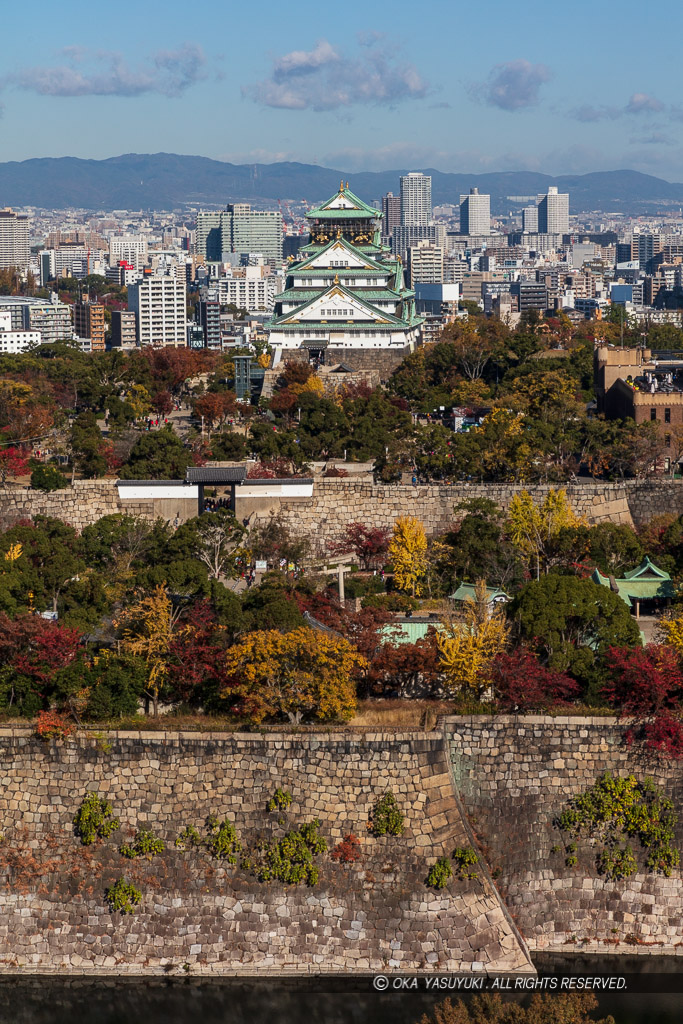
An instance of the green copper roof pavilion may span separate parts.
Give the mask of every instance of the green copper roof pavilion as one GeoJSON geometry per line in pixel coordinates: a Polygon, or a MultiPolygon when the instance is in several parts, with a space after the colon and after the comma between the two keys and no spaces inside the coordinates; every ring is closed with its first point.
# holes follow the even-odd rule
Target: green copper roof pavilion
{"type": "MultiPolygon", "coordinates": [[[[274,314],[265,326],[278,363],[291,349],[306,350],[312,356],[330,363],[345,361],[350,351],[393,350],[397,363],[419,343],[422,318],[416,315],[414,291],[406,287],[402,262],[381,243],[381,212],[363,202],[342,182],[338,193],[306,214],[310,227],[310,242],[301,253],[301,259],[289,265],[284,290],[276,296],[274,314]]],[[[363,365],[372,367],[372,357],[366,357],[363,365]]]]}
{"type": "Polygon", "coordinates": [[[634,605],[637,613],[641,602],[659,602],[667,600],[674,596],[674,587],[669,574],[658,567],[646,556],[637,568],[624,573],[623,579],[605,576],[596,568],[591,575],[591,579],[597,584],[608,587],[630,606],[634,605]]]}

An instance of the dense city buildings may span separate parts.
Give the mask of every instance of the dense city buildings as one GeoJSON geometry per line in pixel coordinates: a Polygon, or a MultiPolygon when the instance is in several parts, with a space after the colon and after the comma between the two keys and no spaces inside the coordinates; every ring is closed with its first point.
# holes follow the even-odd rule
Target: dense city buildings
{"type": "Polygon", "coordinates": [[[546,195],[538,195],[537,205],[538,213],[538,233],[543,234],[566,234],[569,230],[569,195],[558,192],[557,187],[550,186],[546,195]]]}

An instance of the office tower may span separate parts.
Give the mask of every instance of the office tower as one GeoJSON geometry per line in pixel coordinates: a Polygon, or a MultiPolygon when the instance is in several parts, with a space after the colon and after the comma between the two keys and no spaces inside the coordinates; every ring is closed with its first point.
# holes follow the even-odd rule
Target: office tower
{"type": "Polygon", "coordinates": [[[103,305],[87,302],[76,302],[74,306],[74,328],[76,336],[83,339],[91,339],[90,351],[105,351],[105,311],[103,305]]]}
{"type": "Polygon", "coordinates": [[[0,210],[0,268],[6,268],[11,267],[24,268],[28,267],[30,260],[30,251],[28,217],[14,213],[11,208],[0,210]]]}
{"type": "Polygon", "coordinates": [[[401,222],[401,200],[400,196],[394,196],[392,192],[389,192],[382,197],[381,206],[381,210],[383,215],[382,224],[382,235],[385,237],[391,237],[394,227],[400,226],[401,222]]]}
{"type": "Polygon", "coordinates": [[[406,227],[425,226],[430,224],[432,217],[432,206],[431,195],[432,179],[421,172],[411,172],[400,177],[400,197],[401,225],[406,227]]]}
{"type": "Polygon", "coordinates": [[[128,287],[128,308],[135,313],[138,339],[141,346],[151,345],[155,347],[186,347],[186,292],[184,279],[177,279],[171,276],[154,276],[150,274],[128,287]]]}
{"type": "Polygon", "coordinates": [[[276,211],[252,211],[249,203],[230,204],[224,212],[198,212],[197,217],[197,252],[209,262],[238,262],[233,256],[259,252],[268,262],[281,263],[283,258],[283,230],[282,215],[276,211]]]}
{"type": "Polygon", "coordinates": [[[525,233],[538,233],[538,210],[537,206],[527,206],[522,211],[522,231],[525,233]]]}
{"type": "Polygon", "coordinates": [[[443,283],[444,265],[444,255],[443,248],[437,245],[433,245],[423,240],[416,246],[411,246],[408,251],[408,269],[412,288],[418,283],[425,283],[436,284],[443,283]]]}
{"type": "Polygon", "coordinates": [[[569,232],[569,194],[559,194],[557,187],[550,186],[546,195],[539,194],[537,203],[538,215],[538,233],[543,234],[565,234],[569,232]]]}
{"type": "Polygon", "coordinates": [[[480,194],[478,188],[472,187],[468,195],[460,195],[460,233],[466,235],[488,235],[490,231],[490,195],[480,194]]]}
{"type": "Polygon", "coordinates": [[[202,327],[204,347],[208,349],[221,349],[220,302],[212,300],[202,300],[197,305],[195,312],[195,316],[197,323],[202,327]]]}
{"type": "Polygon", "coordinates": [[[142,235],[112,236],[109,241],[109,261],[112,266],[124,262],[133,266],[136,270],[140,270],[147,264],[148,254],[148,243],[146,237],[142,235]]]}
{"type": "Polygon", "coordinates": [[[648,262],[656,255],[662,251],[662,238],[660,234],[656,233],[643,232],[633,234],[631,246],[631,260],[638,261],[641,269],[645,269],[648,262]]]}
{"type": "Polygon", "coordinates": [[[112,311],[112,319],[111,323],[112,331],[111,342],[112,348],[134,348],[137,344],[137,329],[135,311],[124,310],[122,311],[112,311]]]}

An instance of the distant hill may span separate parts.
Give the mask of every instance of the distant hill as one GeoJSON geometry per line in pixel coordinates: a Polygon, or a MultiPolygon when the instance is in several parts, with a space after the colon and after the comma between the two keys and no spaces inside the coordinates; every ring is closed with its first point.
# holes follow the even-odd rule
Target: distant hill
{"type": "MultiPolygon", "coordinates": [[[[47,208],[81,207],[92,210],[133,209],[170,209],[187,206],[213,205],[242,200],[261,204],[280,199],[314,202],[326,198],[338,187],[339,181],[348,179],[354,191],[370,202],[390,190],[397,195],[401,170],[355,173],[294,162],[237,165],[201,157],[159,153],[152,155],[128,154],[100,161],[74,158],[46,158],[0,163],[0,206],[35,206],[47,208]]],[[[504,172],[481,174],[454,174],[423,168],[433,179],[433,203],[458,203],[460,194],[475,186],[492,196],[492,212],[499,213],[519,207],[507,197],[534,196],[552,185],[569,192],[572,212],[595,210],[636,214],[683,205],[683,185],[634,171],[622,170],[556,177],[534,172],[504,172]]]]}

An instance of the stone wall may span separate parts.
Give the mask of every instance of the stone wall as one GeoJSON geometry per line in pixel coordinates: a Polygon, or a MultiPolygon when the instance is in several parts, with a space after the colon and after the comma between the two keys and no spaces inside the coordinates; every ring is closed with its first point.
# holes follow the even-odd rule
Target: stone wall
{"type": "MultiPolygon", "coordinates": [[[[670,878],[641,872],[624,881],[610,882],[597,874],[595,864],[596,849],[588,841],[579,843],[577,867],[565,866],[565,836],[552,823],[571,796],[584,791],[604,772],[652,778],[668,793],[683,820],[683,775],[680,764],[663,761],[639,762],[634,748],[623,745],[623,729],[612,720],[584,718],[504,717],[448,718],[444,724],[450,744],[454,781],[467,814],[488,850],[492,868],[501,870],[496,882],[531,951],[595,951],[683,953],[683,886],[680,868],[670,878]]],[[[679,820],[677,839],[679,849],[683,849],[683,821],[679,820]]]]}
{"type": "Polygon", "coordinates": [[[77,481],[71,487],[46,493],[16,486],[8,486],[0,490],[0,516],[6,523],[22,517],[30,518],[39,514],[59,518],[75,527],[79,531],[106,515],[123,512],[147,518],[154,518],[152,502],[120,501],[115,480],[77,481]]]}
{"type": "Polygon", "coordinates": [[[211,973],[375,971],[387,969],[461,971],[532,969],[524,946],[485,869],[472,881],[452,880],[440,894],[427,889],[423,881],[434,858],[472,840],[452,789],[446,748],[441,734],[272,734],[262,735],[118,733],[45,746],[24,730],[0,730],[0,972],[18,969],[127,972],[190,970],[211,973]],[[232,817],[244,846],[251,849],[258,837],[281,836],[287,829],[317,818],[330,847],[351,831],[361,839],[361,860],[344,866],[323,855],[320,882],[311,888],[259,883],[239,867],[223,867],[205,851],[180,852],[173,839],[187,825],[201,826],[208,813],[232,817]],[[102,844],[84,849],[73,834],[72,820],[87,790],[96,790],[111,801],[123,829],[102,844]],[[369,811],[389,787],[405,815],[406,831],[402,837],[372,838],[367,829],[369,811]],[[151,862],[125,861],[117,851],[123,837],[139,826],[149,826],[169,844],[166,851],[151,862]],[[141,908],[129,918],[111,914],[103,898],[105,888],[123,874],[144,892],[141,908]],[[264,806],[278,786],[290,791],[294,800],[287,812],[267,814],[264,806]]]}
{"type": "MultiPolygon", "coordinates": [[[[454,506],[463,501],[483,497],[493,500],[503,508],[507,508],[513,496],[524,489],[524,485],[504,484],[438,484],[413,486],[387,485],[332,478],[315,481],[313,497],[307,501],[280,502],[280,516],[293,533],[314,538],[319,553],[326,551],[328,542],[340,538],[349,522],[358,521],[370,527],[391,528],[398,516],[413,515],[424,523],[428,536],[446,531],[455,520],[454,506]]],[[[583,484],[566,487],[573,508],[591,524],[607,520],[632,524],[631,504],[634,490],[621,484],[583,484]]],[[[649,518],[654,512],[646,514],[649,508],[657,505],[657,490],[639,498],[634,504],[638,511],[638,521],[649,518]]],[[[542,501],[550,487],[545,485],[527,486],[535,501],[542,501]]],[[[678,502],[683,512],[683,487],[679,486],[678,502]]],[[[674,499],[667,490],[667,511],[674,499]]]]}

